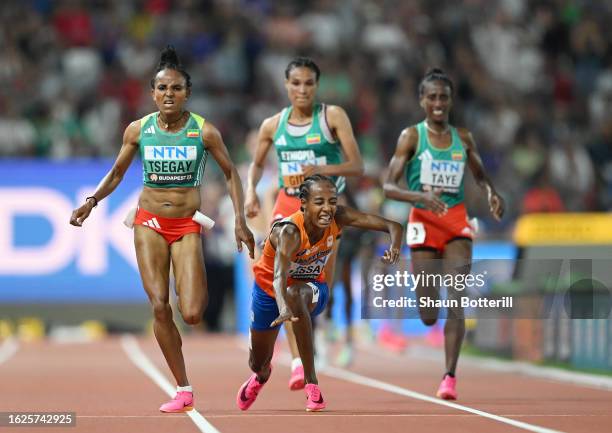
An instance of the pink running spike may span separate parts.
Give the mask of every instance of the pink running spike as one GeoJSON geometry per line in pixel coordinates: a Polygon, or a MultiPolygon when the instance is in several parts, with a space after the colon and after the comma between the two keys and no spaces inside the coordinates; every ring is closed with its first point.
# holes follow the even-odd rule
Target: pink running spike
{"type": "Polygon", "coordinates": [[[257,374],[253,373],[250,377],[240,388],[237,395],[236,400],[238,406],[240,410],[247,410],[254,403],[256,399],[258,394],[265,384],[261,384],[257,379],[257,374]]]}
{"type": "Polygon", "coordinates": [[[450,376],[446,374],[443,379],[440,385],[436,394],[437,397],[446,400],[457,400],[456,383],[456,378],[450,376]]]}
{"type": "Polygon", "coordinates": [[[297,366],[291,373],[289,384],[289,389],[293,391],[303,389],[305,384],[304,379],[304,371],[303,366],[297,366]]]}
{"type": "Polygon", "coordinates": [[[319,386],[315,384],[305,384],[305,391],[307,396],[307,400],[306,411],[319,411],[325,409],[326,404],[321,393],[319,386]]]}
{"type": "Polygon", "coordinates": [[[162,405],[159,409],[161,412],[170,413],[177,413],[189,411],[193,409],[193,392],[181,391],[176,393],[175,397],[170,401],[162,405]]]}

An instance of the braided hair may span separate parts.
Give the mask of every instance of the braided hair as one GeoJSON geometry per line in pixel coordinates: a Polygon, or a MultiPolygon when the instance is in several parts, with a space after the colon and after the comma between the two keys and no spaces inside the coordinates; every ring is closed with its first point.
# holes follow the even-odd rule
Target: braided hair
{"type": "Polygon", "coordinates": [[[168,45],[162,50],[157,68],[154,76],[151,80],[151,88],[155,88],[155,78],[160,71],[167,69],[173,69],[182,74],[185,80],[186,86],[189,89],[192,85],[190,75],[186,71],[180,61],[178,57],[177,53],[175,49],[172,45],[168,45]]]}
{"type": "Polygon", "coordinates": [[[453,82],[451,80],[445,73],[442,69],[438,68],[430,68],[426,73],[419,85],[419,96],[423,96],[425,89],[425,84],[429,82],[438,81],[442,82],[449,87],[452,95],[454,90],[453,82]]]}
{"type": "Polygon", "coordinates": [[[316,63],[310,58],[306,57],[296,57],[288,64],[285,70],[285,75],[286,79],[289,79],[289,76],[292,69],[301,67],[305,67],[311,69],[315,74],[317,83],[319,80],[320,74],[320,70],[316,63]]]}
{"type": "MultiPolygon", "coordinates": [[[[304,180],[299,187],[299,194],[298,196],[300,200],[308,200],[310,193],[311,187],[315,184],[321,182],[326,182],[336,190],[338,190],[334,182],[330,177],[320,174],[315,174],[304,179],[304,180]]],[[[302,205],[301,207],[301,211],[305,211],[302,205]]]]}

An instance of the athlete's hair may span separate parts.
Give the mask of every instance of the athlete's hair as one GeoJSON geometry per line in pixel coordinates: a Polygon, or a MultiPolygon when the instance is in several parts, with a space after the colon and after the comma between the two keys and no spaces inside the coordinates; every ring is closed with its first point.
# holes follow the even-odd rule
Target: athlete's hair
{"type": "Polygon", "coordinates": [[[429,82],[440,81],[447,85],[450,89],[452,95],[454,91],[453,81],[448,77],[442,69],[438,68],[430,68],[426,73],[421,81],[419,85],[419,96],[423,96],[425,89],[425,84],[429,82]]]}
{"type": "MultiPolygon", "coordinates": [[[[311,187],[315,184],[321,182],[326,182],[330,184],[333,188],[337,190],[337,188],[334,182],[330,177],[323,175],[319,174],[315,174],[304,179],[302,183],[299,188],[299,196],[300,200],[302,199],[306,200],[309,198],[310,194],[311,187]]],[[[301,208],[302,212],[305,209],[301,208]]]]}
{"type": "Polygon", "coordinates": [[[310,58],[306,57],[296,57],[288,64],[285,70],[285,76],[287,80],[292,69],[302,67],[306,67],[310,69],[315,73],[317,83],[319,80],[320,74],[320,70],[316,63],[310,58]]]}
{"type": "Polygon", "coordinates": [[[190,75],[186,71],[180,61],[178,57],[177,53],[175,49],[172,45],[168,45],[162,50],[157,68],[154,76],[151,80],[151,87],[154,88],[155,86],[155,81],[157,74],[161,71],[165,69],[173,69],[177,71],[182,74],[184,78],[188,89],[192,86],[190,75]]]}

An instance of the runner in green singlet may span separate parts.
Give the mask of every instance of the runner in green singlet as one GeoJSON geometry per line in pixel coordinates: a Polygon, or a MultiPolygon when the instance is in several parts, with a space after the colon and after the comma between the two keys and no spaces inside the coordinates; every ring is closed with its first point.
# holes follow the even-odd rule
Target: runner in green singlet
{"type": "MultiPolygon", "coordinates": [[[[417,125],[404,129],[399,137],[395,153],[389,165],[389,172],[384,185],[385,197],[412,203],[406,238],[411,251],[412,266],[414,274],[468,274],[471,268],[473,228],[469,222],[464,204],[464,168],[469,167],[478,185],[486,190],[491,213],[497,221],[502,217],[505,203],[486,174],[472,135],[467,129],[454,127],[449,124],[449,115],[453,100],[453,83],[441,69],[433,69],[426,74],[419,87],[420,103],[425,112],[426,119],[417,125]],[[399,184],[403,174],[406,178],[408,189],[399,184]]],[[[462,308],[449,308],[444,330],[446,372],[437,392],[439,398],[453,400],[457,398],[455,372],[465,331],[465,321],[462,308]]],[[[439,287],[420,284],[415,288],[420,307],[422,298],[439,299],[439,287]]],[[[428,326],[435,324],[438,317],[438,308],[419,308],[420,319],[428,326]]],[[[448,286],[447,293],[449,298],[456,297],[459,292],[448,286]]]]}
{"type": "Polygon", "coordinates": [[[84,204],[73,211],[70,223],[80,227],[97,203],[114,191],[121,181],[135,155],[139,152],[143,163],[144,187],[140,196],[134,223],[134,240],[139,269],[144,288],[152,305],[154,319],[153,326],[155,336],[178,386],[176,396],[159,408],[163,412],[182,412],[193,408],[193,391],[188,381],[181,346],[181,337],[173,320],[169,299],[169,274],[171,262],[175,278],[179,309],[183,319],[188,325],[195,325],[200,321],[208,299],[206,277],[200,238],[200,225],[193,220],[201,203],[199,188],[201,184],[206,157],[210,153],[224,172],[236,215],[235,233],[238,250],[242,251],[242,243],[246,244],[253,258],[254,238],[246,224],[243,209],[243,194],[241,181],[218,130],[198,115],[185,110],[184,106],[190,94],[191,82],[189,76],[180,63],[174,48],[168,46],[161,54],[161,59],[151,85],[152,97],[159,111],[131,123],[125,130],[122,147],[112,168],[84,204]]]}

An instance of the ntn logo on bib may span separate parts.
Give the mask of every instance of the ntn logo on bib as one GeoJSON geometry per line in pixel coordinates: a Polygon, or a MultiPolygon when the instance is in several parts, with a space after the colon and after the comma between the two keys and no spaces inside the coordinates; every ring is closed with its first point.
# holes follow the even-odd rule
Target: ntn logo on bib
{"type": "Polygon", "coordinates": [[[446,192],[457,192],[462,183],[464,173],[465,163],[461,161],[436,160],[430,159],[421,159],[420,182],[423,186],[437,187],[441,188],[446,192]]]}
{"type": "Polygon", "coordinates": [[[188,161],[192,161],[197,159],[197,146],[146,146],[144,149],[144,160],[181,161],[179,160],[188,161]]]}

